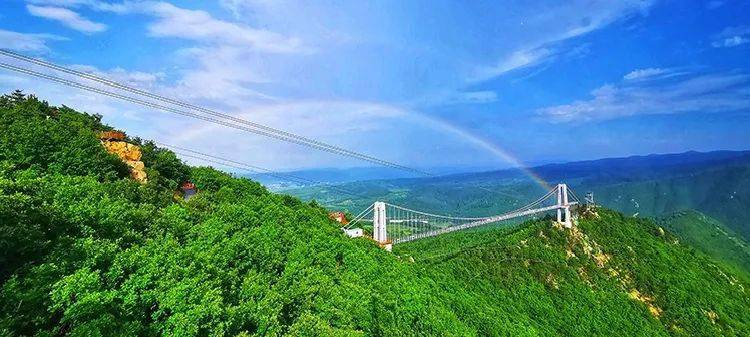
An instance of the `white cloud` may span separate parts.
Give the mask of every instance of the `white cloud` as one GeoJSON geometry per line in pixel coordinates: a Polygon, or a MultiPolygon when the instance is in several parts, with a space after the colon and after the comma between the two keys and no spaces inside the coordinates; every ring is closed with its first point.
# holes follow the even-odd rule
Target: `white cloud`
{"type": "Polygon", "coordinates": [[[0,83],[0,93],[7,93],[19,88],[27,94],[33,94],[55,105],[65,105],[83,112],[100,114],[105,117],[105,122],[117,128],[122,129],[135,136],[148,137],[154,137],[162,133],[167,129],[182,126],[184,122],[161,113],[135,105],[123,102],[100,95],[41,80],[11,72],[1,74],[0,83]]]}
{"type": "MultiPolygon", "coordinates": [[[[134,121],[140,121],[147,120],[146,116],[153,115],[156,111],[157,118],[150,117],[154,124],[149,125],[146,132],[159,129],[161,125],[166,126],[182,122],[171,119],[165,119],[163,114],[159,114],[158,111],[86,91],[29,76],[12,71],[2,70],[0,74],[0,93],[9,92],[16,89],[21,89],[30,94],[34,94],[57,105],[64,104],[85,112],[102,114],[108,118],[108,122],[115,127],[126,128],[134,121]]],[[[150,73],[138,71],[129,71],[118,67],[107,70],[103,70],[89,65],[75,65],[65,65],[73,69],[129,85],[159,93],[163,91],[165,73],[150,73]]],[[[71,80],[108,91],[117,91],[109,87],[57,71],[53,71],[36,65],[32,65],[13,59],[5,59],[4,61],[16,66],[71,80]]],[[[130,96],[134,95],[125,93],[130,96]]]]}
{"type": "Polygon", "coordinates": [[[647,68],[643,69],[638,69],[631,72],[622,77],[626,80],[635,80],[651,78],[660,75],[664,74],[668,72],[668,70],[660,68],[647,68]]]}
{"type": "Polygon", "coordinates": [[[65,40],[64,37],[48,34],[29,34],[10,31],[0,29],[0,44],[5,48],[17,51],[28,52],[45,52],[49,51],[47,44],[48,41],[53,40],[65,40]]]}
{"type": "MultiPolygon", "coordinates": [[[[165,1],[128,1],[113,3],[91,0],[31,0],[35,3],[60,5],[74,8],[87,7],[93,10],[107,12],[121,15],[144,16],[146,28],[149,35],[156,38],[177,38],[194,42],[193,46],[177,51],[171,60],[171,64],[180,69],[174,81],[169,85],[162,83],[158,88],[161,92],[184,99],[194,100],[203,104],[218,104],[223,107],[242,108],[275,100],[274,97],[249,88],[249,84],[266,83],[271,81],[262,64],[265,55],[284,55],[309,54],[312,50],[302,44],[299,39],[282,35],[265,29],[257,29],[243,24],[216,19],[206,11],[181,8],[165,1]]],[[[108,73],[109,77],[120,78],[118,73],[108,73]]],[[[125,81],[132,81],[133,72],[128,72],[130,77],[125,81]]],[[[140,85],[153,85],[153,83],[140,83],[140,85]]]]}
{"type": "Polygon", "coordinates": [[[122,68],[118,67],[108,70],[101,70],[95,67],[88,65],[70,65],[70,68],[105,78],[121,83],[144,89],[152,88],[163,83],[160,83],[166,75],[162,72],[154,73],[150,73],[138,71],[128,71],[122,68]]]}
{"type": "Polygon", "coordinates": [[[734,47],[750,42],[750,26],[739,26],[735,27],[728,27],[724,29],[721,33],[715,35],[711,46],[718,48],[727,47],[734,47]]]}
{"type": "Polygon", "coordinates": [[[273,81],[262,72],[262,67],[256,67],[247,64],[247,60],[259,57],[244,48],[232,46],[218,46],[216,47],[199,47],[183,50],[178,53],[179,62],[189,65],[172,87],[165,89],[171,95],[191,100],[197,100],[204,103],[215,104],[233,109],[245,109],[256,104],[266,104],[270,101],[278,101],[276,97],[261,92],[252,88],[253,85],[268,85],[273,81]]]}
{"type": "Polygon", "coordinates": [[[489,67],[480,67],[476,70],[474,75],[469,78],[469,82],[480,81],[499,76],[514,70],[521,69],[539,64],[540,62],[553,55],[553,53],[550,49],[544,48],[535,48],[537,49],[515,51],[505,58],[500,60],[496,65],[489,67]]]}
{"type": "MultiPolygon", "coordinates": [[[[149,36],[161,38],[178,38],[195,42],[194,46],[177,51],[171,61],[181,70],[172,84],[161,83],[158,89],[166,94],[207,104],[218,104],[223,107],[242,108],[275,100],[273,96],[265,94],[249,88],[249,84],[270,82],[269,76],[263,73],[264,68],[261,64],[263,55],[294,54],[308,54],[312,49],[303,46],[300,40],[262,29],[257,29],[241,24],[216,19],[206,11],[185,9],[166,2],[158,1],[128,1],[116,3],[109,3],[93,0],[31,0],[37,3],[50,3],[62,6],[77,7],[85,6],[94,10],[108,12],[120,15],[139,15],[147,17],[146,26],[149,36]]],[[[117,73],[110,72],[103,75],[131,82],[134,72],[127,72],[130,77],[124,79],[117,73]]],[[[154,83],[138,83],[143,87],[154,83]]],[[[93,72],[104,74],[94,68],[93,72]]]]}
{"type": "MultiPolygon", "coordinates": [[[[148,24],[147,29],[152,37],[168,37],[185,39],[213,45],[229,45],[253,48],[258,51],[274,53],[310,53],[312,49],[303,45],[298,38],[285,36],[268,30],[255,28],[243,24],[216,19],[207,11],[181,8],[165,1],[126,1],[115,3],[94,0],[30,0],[30,3],[54,5],[55,12],[51,6],[47,15],[62,21],[63,18],[73,21],[70,16],[77,13],[60,7],[75,7],[86,6],[94,10],[114,13],[123,15],[130,14],[140,14],[152,17],[156,20],[148,24]]],[[[27,5],[31,7],[39,7],[32,5],[27,5]]]]}
{"type": "Polygon", "coordinates": [[[538,110],[541,117],[556,122],[580,122],[612,119],[636,115],[651,114],[668,114],[692,112],[723,112],[750,108],[750,75],[739,73],[715,73],[713,74],[695,75],[668,83],[647,80],[635,82],[625,81],[617,85],[609,84],[599,87],[591,92],[592,99],[576,101],[568,104],[543,108],[538,110]]]}
{"type": "Polygon", "coordinates": [[[68,27],[84,33],[92,33],[101,32],[107,29],[106,25],[88,20],[77,13],[67,8],[46,6],[27,5],[27,9],[31,15],[57,21],[68,27]]]}
{"type": "Polygon", "coordinates": [[[43,5],[48,5],[62,7],[73,7],[81,5],[91,5],[99,1],[96,0],[26,0],[27,3],[43,5]]]}
{"type": "Polygon", "coordinates": [[[455,91],[445,90],[447,91],[433,93],[432,95],[420,97],[406,103],[406,105],[414,107],[425,107],[458,104],[484,104],[498,102],[498,94],[495,92],[490,90],[472,91],[455,91]]]}
{"type": "Polygon", "coordinates": [[[715,47],[733,47],[741,45],[750,42],[750,39],[745,37],[739,36],[733,36],[717,41],[715,41],[711,44],[715,47]]]}
{"type": "Polygon", "coordinates": [[[457,103],[487,103],[496,102],[498,98],[497,94],[493,91],[475,91],[473,92],[467,92],[459,93],[459,97],[456,100],[457,103]]]}
{"type": "MultiPolygon", "coordinates": [[[[517,30],[520,42],[511,48],[509,52],[502,52],[498,60],[491,66],[482,65],[477,67],[468,77],[469,82],[482,81],[500,76],[515,70],[536,66],[559,55],[568,55],[558,45],[567,40],[578,37],[599,29],[619,20],[638,14],[645,15],[655,0],[605,1],[594,2],[582,0],[580,1],[570,1],[563,4],[541,5],[529,4],[528,8],[534,12],[519,14],[523,19],[517,23],[518,27],[512,27],[508,30],[517,30]]],[[[509,22],[513,22],[514,18],[509,18],[509,22]]],[[[573,46],[574,49],[580,46],[573,46]]]]}
{"type": "Polygon", "coordinates": [[[299,39],[285,37],[270,31],[251,28],[228,22],[214,19],[205,11],[182,9],[170,4],[161,2],[162,3],[152,3],[148,11],[161,20],[150,25],[149,30],[153,36],[168,37],[175,37],[213,43],[217,41],[226,44],[253,47],[263,51],[283,53],[304,51],[299,39]]]}
{"type": "Polygon", "coordinates": [[[170,37],[191,40],[212,45],[227,45],[248,47],[258,51],[274,53],[309,53],[312,49],[306,48],[298,38],[284,36],[268,30],[259,29],[236,23],[216,19],[206,11],[181,8],[167,2],[157,1],[142,1],[138,2],[124,2],[120,4],[97,4],[92,6],[93,9],[108,11],[119,14],[142,14],[149,15],[157,20],[148,24],[148,31],[152,37],[170,37]]]}
{"type": "Polygon", "coordinates": [[[57,7],[76,8],[85,6],[100,11],[121,12],[125,11],[127,1],[122,3],[114,3],[97,0],[26,0],[27,3],[36,5],[40,5],[57,7]]]}

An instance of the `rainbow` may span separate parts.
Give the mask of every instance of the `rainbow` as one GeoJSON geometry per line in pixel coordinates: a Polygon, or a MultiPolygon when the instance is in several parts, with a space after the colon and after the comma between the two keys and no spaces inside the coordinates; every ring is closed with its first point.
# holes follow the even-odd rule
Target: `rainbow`
{"type": "Polygon", "coordinates": [[[550,190],[554,188],[546,181],[532,170],[519,159],[510,152],[501,148],[501,147],[466,130],[435,117],[430,117],[420,114],[412,114],[413,117],[423,122],[426,122],[437,129],[453,134],[464,140],[481,148],[492,154],[498,158],[510,164],[514,167],[520,170],[537,184],[546,190],[550,190]]]}

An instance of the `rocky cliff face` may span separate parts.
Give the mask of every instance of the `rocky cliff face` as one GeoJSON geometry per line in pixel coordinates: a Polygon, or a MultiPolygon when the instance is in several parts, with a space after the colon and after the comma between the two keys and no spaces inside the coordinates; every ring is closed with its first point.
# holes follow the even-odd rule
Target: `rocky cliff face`
{"type": "Polygon", "coordinates": [[[148,180],[144,164],[141,160],[142,155],[140,147],[126,142],[124,141],[125,137],[124,133],[118,132],[102,132],[100,135],[100,139],[102,144],[107,151],[116,155],[129,166],[131,178],[142,183],[146,183],[148,180]]]}

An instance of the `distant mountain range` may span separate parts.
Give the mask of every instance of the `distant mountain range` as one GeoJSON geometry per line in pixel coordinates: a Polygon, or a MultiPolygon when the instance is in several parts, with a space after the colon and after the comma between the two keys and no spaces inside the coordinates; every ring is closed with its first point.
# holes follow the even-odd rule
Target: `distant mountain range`
{"type": "MultiPolygon", "coordinates": [[[[582,197],[587,192],[592,192],[597,203],[635,217],[667,217],[682,211],[695,210],[726,227],[730,233],[736,233],[746,241],[750,239],[750,160],[750,151],[719,151],[702,153],[694,152],[614,158],[537,166],[529,170],[551,184],[566,182],[582,197]]],[[[444,214],[471,216],[484,216],[497,214],[519,207],[530,201],[544,189],[525,172],[517,169],[484,172],[455,174],[432,178],[387,179],[352,182],[336,185],[337,187],[358,193],[360,197],[340,193],[328,186],[314,186],[285,191],[305,199],[315,199],[328,207],[357,213],[377,199],[409,207],[444,214]]],[[[700,231],[691,230],[689,239],[696,242],[701,241],[700,231]]],[[[678,235],[680,226],[676,226],[678,235]]]]}
{"type": "Polygon", "coordinates": [[[244,176],[262,183],[273,190],[280,190],[320,184],[328,184],[332,183],[336,184],[363,180],[382,179],[395,179],[410,176],[410,174],[405,172],[385,168],[375,167],[361,167],[357,168],[328,168],[299,170],[286,172],[274,173],[250,174],[244,176]],[[283,178],[291,176],[301,178],[298,182],[283,178]]]}
{"type": "MultiPolygon", "coordinates": [[[[283,190],[323,184],[338,184],[359,181],[390,179],[413,178],[415,174],[384,167],[353,167],[351,168],[321,168],[296,170],[270,173],[248,174],[240,174],[243,176],[252,179],[261,183],[273,190],[283,190]],[[297,178],[303,179],[292,179],[292,177],[297,178]]],[[[471,172],[484,172],[489,170],[490,168],[486,166],[443,166],[441,167],[431,167],[423,170],[439,176],[462,174],[471,174],[471,172]]],[[[543,163],[548,165],[548,161],[543,163]]]]}

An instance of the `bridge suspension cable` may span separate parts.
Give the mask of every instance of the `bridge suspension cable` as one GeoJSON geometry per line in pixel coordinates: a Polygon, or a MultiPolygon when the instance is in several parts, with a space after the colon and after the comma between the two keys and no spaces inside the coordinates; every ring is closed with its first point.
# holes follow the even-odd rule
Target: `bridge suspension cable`
{"type": "Polygon", "coordinates": [[[203,113],[213,117],[208,119],[203,116],[171,108],[110,92],[58,77],[44,74],[28,69],[11,65],[6,63],[0,63],[0,67],[32,76],[45,79],[84,90],[173,113],[203,120],[303,146],[335,154],[349,157],[396,169],[427,176],[433,176],[431,173],[361,153],[261,124],[236,117],[223,113],[139,89],[98,76],[34,58],[4,49],[0,49],[0,54],[22,61],[96,82],[114,88],[152,99],[160,102],[203,113]],[[243,127],[232,126],[240,123],[243,127]]]}
{"type": "Polygon", "coordinates": [[[580,198],[576,195],[572,189],[568,189],[568,192],[574,201],[579,203],[581,202],[580,198]]]}
{"type": "MultiPolygon", "coordinates": [[[[302,136],[236,117],[223,113],[139,89],[95,75],[24,55],[5,49],[0,49],[0,54],[18,60],[88,80],[114,88],[152,99],[159,102],[202,113],[202,114],[179,109],[169,106],[101,89],[67,79],[0,62],[0,68],[47,80],[86,91],[150,108],[200,120],[235,129],[335,154],[362,160],[382,166],[430,177],[435,177],[432,173],[388,161],[302,136]]],[[[476,188],[495,194],[513,197],[506,194],[481,186],[476,186],[476,188]]]]}
{"type": "Polygon", "coordinates": [[[230,159],[217,156],[194,150],[182,147],[167,144],[159,142],[154,143],[170,149],[178,155],[208,162],[255,173],[264,173],[282,180],[303,183],[319,185],[324,185],[337,192],[360,198],[365,198],[365,196],[349,190],[317,181],[294,175],[281,173],[255,165],[245,163],[230,159]]]}
{"type": "MultiPolygon", "coordinates": [[[[5,63],[0,63],[0,67],[9,70],[44,79],[72,87],[147,107],[201,120],[255,134],[335,154],[349,157],[369,162],[378,165],[429,177],[434,177],[434,174],[407,166],[395,163],[306,137],[220,112],[140,89],[86,72],[74,69],[25,55],[5,49],[0,49],[0,54],[21,61],[95,82],[113,88],[149,98],[165,104],[169,104],[208,115],[208,116],[193,113],[123,95],[93,87],[66,79],[15,66],[5,63]]],[[[476,188],[495,194],[511,197],[510,195],[481,186],[476,186],[476,188]]]]}

